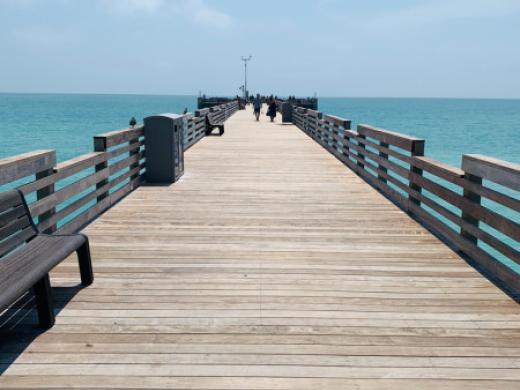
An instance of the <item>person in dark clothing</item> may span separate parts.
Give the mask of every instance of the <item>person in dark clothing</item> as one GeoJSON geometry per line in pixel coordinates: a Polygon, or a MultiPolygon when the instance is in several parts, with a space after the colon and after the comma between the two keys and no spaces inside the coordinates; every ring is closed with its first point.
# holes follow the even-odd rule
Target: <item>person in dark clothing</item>
{"type": "Polygon", "coordinates": [[[274,118],[276,117],[276,113],[277,109],[275,100],[273,99],[275,98],[271,98],[271,99],[268,106],[267,116],[269,116],[271,122],[274,122],[274,118]]]}
{"type": "Polygon", "coordinates": [[[259,94],[257,94],[255,99],[253,102],[254,114],[257,122],[258,121],[259,121],[260,112],[262,104],[262,102],[259,94]]]}

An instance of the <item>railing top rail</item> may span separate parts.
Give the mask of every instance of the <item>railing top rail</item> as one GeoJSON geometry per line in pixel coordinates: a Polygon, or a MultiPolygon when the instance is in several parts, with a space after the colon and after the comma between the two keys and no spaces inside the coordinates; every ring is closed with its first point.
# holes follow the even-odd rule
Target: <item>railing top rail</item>
{"type": "Polygon", "coordinates": [[[369,137],[377,139],[385,143],[396,146],[409,151],[416,152],[424,149],[425,140],[411,136],[400,133],[390,131],[372,126],[364,124],[359,124],[357,127],[358,134],[369,137]]]}
{"type": "Polygon", "coordinates": [[[323,119],[334,124],[338,126],[345,127],[350,127],[351,121],[351,120],[332,115],[326,114],[324,116],[323,114],[323,119]]]}
{"type": "Polygon", "coordinates": [[[318,111],[310,109],[307,109],[306,114],[315,118],[320,118],[322,117],[322,113],[318,111]]]}
{"type": "Polygon", "coordinates": [[[517,164],[478,154],[465,154],[462,158],[462,169],[468,173],[496,183],[520,192],[520,164],[517,164]]]}
{"type": "Polygon", "coordinates": [[[457,168],[445,163],[440,162],[428,157],[422,156],[414,156],[411,158],[414,166],[420,169],[424,169],[426,171],[431,172],[440,177],[447,180],[454,181],[461,178],[465,177],[465,172],[461,169],[457,168]]]}
{"type": "Polygon", "coordinates": [[[210,108],[206,108],[202,109],[199,109],[195,111],[195,116],[203,116],[207,115],[210,111],[210,108]]]}
{"type": "Polygon", "coordinates": [[[106,133],[94,136],[94,143],[103,143],[106,149],[116,145],[129,141],[138,137],[144,134],[144,126],[140,125],[133,128],[127,128],[106,133]]]}
{"type": "Polygon", "coordinates": [[[50,169],[56,164],[56,154],[55,150],[39,150],[10,157],[0,160],[0,185],[8,183],[45,170],[50,169]]]}

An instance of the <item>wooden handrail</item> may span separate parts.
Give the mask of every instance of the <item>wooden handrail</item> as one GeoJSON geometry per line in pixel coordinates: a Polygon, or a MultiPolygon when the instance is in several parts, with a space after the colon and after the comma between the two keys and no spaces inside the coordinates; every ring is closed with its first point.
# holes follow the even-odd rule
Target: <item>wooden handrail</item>
{"type": "Polygon", "coordinates": [[[356,173],[453,247],[467,255],[470,262],[515,297],[520,297],[520,274],[506,262],[520,263],[520,224],[501,208],[493,208],[489,202],[483,203],[481,199],[486,198],[515,212],[520,212],[520,165],[481,155],[463,155],[461,169],[424,156],[425,140],[367,125],[358,125],[357,131],[346,129],[349,120],[298,107],[293,110],[293,123],[356,173]],[[483,182],[491,182],[518,192],[514,196],[495,185],[483,182]],[[502,234],[495,234],[491,228],[502,234]]]}

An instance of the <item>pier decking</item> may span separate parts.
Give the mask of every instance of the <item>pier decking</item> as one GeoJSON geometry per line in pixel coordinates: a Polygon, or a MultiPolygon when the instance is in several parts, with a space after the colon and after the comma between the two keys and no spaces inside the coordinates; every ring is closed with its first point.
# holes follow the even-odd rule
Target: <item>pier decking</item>
{"type": "Polygon", "coordinates": [[[186,173],[179,182],[169,186],[141,186],[85,229],[90,239],[96,281],[86,289],[74,290],[78,282],[76,259],[69,259],[51,274],[59,310],[54,328],[36,335],[31,316],[2,331],[0,349],[0,388],[103,388],[258,389],[348,389],[352,388],[415,389],[454,388],[511,389],[520,387],[520,316],[518,304],[487,280],[444,244],[293,125],[272,124],[263,116],[257,124],[250,110],[238,112],[226,122],[225,137],[206,137],[185,154],[186,173]]]}

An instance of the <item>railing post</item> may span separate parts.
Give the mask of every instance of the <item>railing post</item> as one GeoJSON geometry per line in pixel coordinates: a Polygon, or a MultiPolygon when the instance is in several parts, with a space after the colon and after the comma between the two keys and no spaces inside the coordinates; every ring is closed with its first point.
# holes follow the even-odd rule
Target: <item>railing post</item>
{"type": "Polygon", "coordinates": [[[339,136],[339,126],[335,123],[328,120],[324,120],[326,125],[329,130],[329,144],[330,146],[334,151],[336,154],[338,151],[338,144],[336,138],[333,136],[339,136]]]}
{"type": "MultiPolygon", "coordinates": [[[[334,122],[334,125],[335,133],[339,140],[335,140],[336,149],[340,154],[344,155],[344,151],[343,148],[347,147],[348,148],[341,140],[347,139],[346,135],[346,131],[351,129],[351,122],[348,120],[344,120],[340,123],[338,123],[334,122]]],[[[348,155],[344,157],[348,159],[348,155]]]]}
{"type": "MultiPolygon", "coordinates": [[[[380,150],[379,155],[380,157],[386,160],[388,160],[388,154],[381,151],[380,150]]],[[[382,172],[387,173],[387,168],[380,164],[378,164],[378,167],[382,172]]],[[[379,143],[381,147],[388,148],[389,148],[389,144],[385,142],[381,141],[379,143]]],[[[378,175],[378,179],[384,183],[387,183],[387,179],[380,175],[378,175]]]]}
{"type": "MultiPolygon", "coordinates": [[[[37,200],[40,200],[54,193],[55,188],[55,184],[50,184],[36,191],[37,200]]],[[[47,211],[38,216],[38,223],[40,223],[51,218],[56,212],[55,206],[47,211]]],[[[55,168],[50,168],[36,173],[35,176],[36,180],[42,179],[55,173],[55,168]]],[[[56,232],[57,228],[56,224],[53,224],[43,231],[43,233],[51,233],[56,232]]]]}
{"type": "MultiPolygon", "coordinates": [[[[358,146],[362,149],[366,149],[366,146],[364,142],[362,141],[366,139],[366,136],[358,133],[358,146]]],[[[366,159],[365,158],[359,151],[357,153],[358,157],[357,166],[358,166],[363,169],[364,169],[364,165],[365,166],[362,161],[366,159]]]]}
{"type": "Polygon", "coordinates": [[[314,117],[316,128],[316,133],[320,140],[319,142],[324,146],[326,146],[326,138],[324,130],[322,126],[321,120],[323,115],[321,112],[317,112],[317,114],[315,118],[314,117]]]}
{"type": "MultiPolygon", "coordinates": [[[[464,172],[464,178],[468,181],[478,185],[482,185],[482,177],[469,173],[465,168],[465,156],[463,156],[462,161],[462,169],[464,172]]],[[[481,196],[465,188],[464,187],[463,193],[463,197],[472,203],[480,205],[481,203],[481,196]]],[[[480,226],[479,225],[479,220],[470,214],[463,210],[461,216],[463,220],[472,225],[476,227],[480,226]]],[[[477,245],[479,239],[473,235],[461,227],[460,235],[477,245]]]]}
{"type": "Polygon", "coordinates": [[[313,138],[312,133],[309,132],[308,125],[307,113],[307,109],[302,109],[302,123],[304,132],[313,138]]]}
{"type": "MultiPolygon", "coordinates": [[[[413,157],[420,156],[424,156],[425,140],[414,140],[412,144],[411,151],[411,156],[413,157]]],[[[413,178],[410,178],[409,183],[409,188],[417,192],[421,193],[421,186],[414,181],[413,178]]],[[[415,174],[419,175],[423,175],[423,170],[413,165],[413,162],[410,166],[410,171],[415,174]]],[[[421,204],[420,200],[409,194],[409,198],[410,202],[415,203],[417,206],[421,204]]]]}
{"type": "MultiPolygon", "coordinates": [[[[94,137],[94,152],[107,152],[106,142],[106,138],[102,137],[94,137]]],[[[101,163],[95,165],[95,172],[98,172],[108,167],[108,161],[106,160],[101,163]]],[[[97,196],[97,201],[98,203],[104,199],[108,197],[109,193],[110,192],[106,191],[97,196]]],[[[107,184],[108,184],[108,178],[100,181],[96,184],[96,189],[101,188],[107,184]]]]}
{"type": "MultiPolygon", "coordinates": [[[[139,154],[139,147],[137,147],[137,148],[130,151],[129,154],[130,157],[139,154]]],[[[132,170],[135,168],[137,168],[140,164],[139,160],[134,163],[130,165],[129,169],[132,170]]],[[[134,138],[129,141],[129,144],[132,145],[136,144],[139,142],[139,138],[134,138]]],[[[131,181],[138,177],[139,176],[139,172],[134,173],[136,174],[131,175],[130,180],[131,181]]]]}

